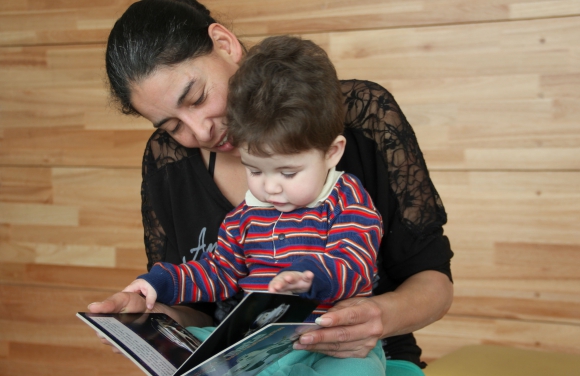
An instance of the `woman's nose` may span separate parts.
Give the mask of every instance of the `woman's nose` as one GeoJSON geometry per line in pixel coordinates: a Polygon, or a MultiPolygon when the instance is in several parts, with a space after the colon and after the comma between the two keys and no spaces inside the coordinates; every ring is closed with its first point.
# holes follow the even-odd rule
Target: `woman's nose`
{"type": "Polygon", "coordinates": [[[214,128],[214,123],[209,119],[201,119],[193,117],[187,117],[184,121],[185,124],[190,130],[196,139],[200,142],[207,142],[213,139],[214,128]]]}

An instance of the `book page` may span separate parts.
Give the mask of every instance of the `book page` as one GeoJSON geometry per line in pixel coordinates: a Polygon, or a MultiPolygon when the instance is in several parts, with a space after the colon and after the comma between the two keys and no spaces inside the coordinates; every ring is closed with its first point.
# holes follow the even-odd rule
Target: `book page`
{"type": "Polygon", "coordinates": [[[159,376],[170,376],[175,373],[176,368],[147,342],[138,335],[116,319],[112,317],[92,317],[93,320],[121,342],[127,347],[139,358],[159,376]]]}

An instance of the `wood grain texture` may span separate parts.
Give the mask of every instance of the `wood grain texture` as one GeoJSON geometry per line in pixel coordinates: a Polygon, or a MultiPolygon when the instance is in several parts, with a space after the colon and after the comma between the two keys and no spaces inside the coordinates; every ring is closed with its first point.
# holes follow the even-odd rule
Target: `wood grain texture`
{"type": "Polygon", "coordinates": [[[509,346],[524,349],[529,349],[576,354],[580,351],[579,333],[580,327],[576,325],[520,320],[498,319],[490,319],[486,317],[468,316],[458,316],[450,314],[441,320],[421,330],[416,333],[418,341],[425,350],[423,356],[427,361],[439,358],[464,346],[476,344],[491,344],[509,346]]]}
{"type": "MultiPolygon", "coordinates": [[[[74,288],[64,288],[48,281],[43,277],[31,279],[44,281],[38,286],[5,284],[5,279],[0,287],[0,298],[3,303],[0,313],[0,342],[5,344],[0,361],[0,373],[4,375],[29,374],[44,375],[48,374],[71,375],[79,374],[100,375],[138,375],[142,373],[134,364],[121,355],[113,354],[108,346],[101,345],[93,331],[74,316],[76,312],[86,310],[87,302],[102,300],[110,291],[96,290],[95,281],[104,281],[118,273],[109,273],[102,269],[94,273],[83,276],[73,271],[60,268],[51,270],[56,276],[68,271],[74,273],[68,277],[74,288]],[[87,286],[84,290],[80,288],[84,280],[87,286]],[[92,282],[86,277],[89,275],[93,277],[92,282]]],[[[120,282],[111,286],[114,291],[124,285],[120,282]]],[[[131,278],[133,273],[126,273],[123,279],[131,278]]],[[[52,273],[49,266],[45,273],[52,273]]],[[[8,272],[4,264],[2,272],[8,272]]],[[[98,284],[107,286],[107,282],[98,284]]]]}
{"type": "MultiPolygon", "coordinates": [[[[576,41],[580,40],[580,16],[557,19],[537,19],[498,23],[484,23],[398,29],[305,34],[325,47],[336,66],[341,78],[366,77],[383,85],[393,93],[415,129],[431,169],[459,169],[578,170],[580,166],[580,137],[577,124],[580,112],[580,49],[576,41]]],[[[102,45],[89,47],[69,46],[10,48],[0,49],[0,86],[6,94],[0,94],[0,114],[5,119],[0,126],[3,135],[0,139],[0,163],[29,165],[120,166],[139,166],[141,158],[137,157],[152,127],[144,120],[114,114],[114,107],[107,105],[107,96],[102,75],[102,45]]],[[[248,40],[254,44],[259,38],[248,40]]]]}
{"type": "MultiPolygon", "coordinates": [[[[580,355],[580,190],[580,24],[580,0],[414,0],[297,0],[209,0],[204,3],[249,46],[272,34],[293,33],[316,41],[328,52],[341,78],[374,80],[392,92],[414,129],[449,217],[445,229],[455,253],[452,264],[456,298],[447,317],[416,333],[427,362],[469,344],[486,343],[580,355]]],[[[0,3],[0,375],[96,375],[142,375],[136,366],[99,343],[91,329],[74,317],[74,313],[122,288],[146,268],[140,212],[141,157],[153,127],[143,119],[120,115],[108,98],[104,69],[104,46],[111,26],[133,0],[24,1],[7,0],[0,3]]]]}
{"type": "MultiPolygon", "coordinates": [[[[210,9],[217,20],[231,27],[241,35],[259,35],[289,33],[322,32],[333,30],[349,30],[399,28],[421,25],[451,24],[502,21],[530,18],[560,17],[580,14],[580,2],[576,0],[505,0],[483,1],[453,0],[415,0],[411,1],[391,0],[306,0],[287,1],[281,0],[246,0],[240,1],[218,0],[208,0],[203,3],[210,9]]],[[[103,42],[115,21],[133,1],[129,0],[99,1],[79,0],[74,2],[66,1],[21,1],[9,0],[0,5],[0,45],[69,44],[103,42]]]]}

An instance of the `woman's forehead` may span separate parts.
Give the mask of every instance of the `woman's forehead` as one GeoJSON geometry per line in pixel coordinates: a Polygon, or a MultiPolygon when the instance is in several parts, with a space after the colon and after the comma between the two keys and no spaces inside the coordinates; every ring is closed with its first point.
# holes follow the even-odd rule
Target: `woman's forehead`
{"type": "Polygon", "coordinates": [[[186,85],[193,81],[193,85],[202,84],[209,79],[219,79],[223,74],[232,75],[224,70],[224,65],[220,63],[221,56],[213,52],[209,54],[187,59],[181,62],[170,65],[162,65],[158,67],[147,76],[132,86],[136,87],[140,85],[141,89],[145,88],[166,86],[174,90],[179,91],[186,85]]]}

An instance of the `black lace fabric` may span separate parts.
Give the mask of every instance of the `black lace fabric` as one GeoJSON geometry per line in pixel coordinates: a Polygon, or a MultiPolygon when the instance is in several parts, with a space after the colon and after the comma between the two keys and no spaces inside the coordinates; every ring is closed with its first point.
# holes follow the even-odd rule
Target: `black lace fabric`
{"type": "MultiPolygon", "coordinates": [[[[391,187],[398,200],[402,221],[417,238],[446,223],[446,214],[440,197],[432,183],[414,132],[392,95],[379,85],[366,81],[351,80],[342,82],[346,108],[345,126],[362,129],[366,136],[374,140],[388,168],[391,187]]],[[[143,158],[142,213],[144,229],[144,236],[149,269],[154,263],[165,259],[166,240],[165,233],[154,212],[146,188],[147,175],[153,171],[159,171],[165,168],[168,164],[177,162],[189,155],[189,149],[183,147],[176,142],[165,132],[157,130],[150,139],[143,158]]]]}
{"type": "Polygon", "coordinates": [[[420,236],[425,233],[429,233],[432,228],[438,228],[447,222],[446,214],[441,200],[429,176],[428,170],[414,132],[392,95],[382,87],[372,82],[366,81],[351,80],[342,82],[346,108],[345,126],[362,130],[366,136],[374,140],[388,168],[390,185],[398,200],[400,213],[402,221],[415,236],[420,236]]]}
{"type": "Polygon", "coordinates": [[[148,262],[147,267],[148,271],[157,262],[165,261],[166,240],[166,236],[162,226],[157,217],[153,208],[149,194],[146,188],[147,176],[155,171],[162,170],[167,164],[176,162],[184,158],[188,155],[188,149],[179,144],[165,132],[161,130],[157,130],[152,136],[147,144],[144,154],[142,164],[142,176],[141,195],[142,203],[141,207],[144,232],[144,240],[148,262]]]}

